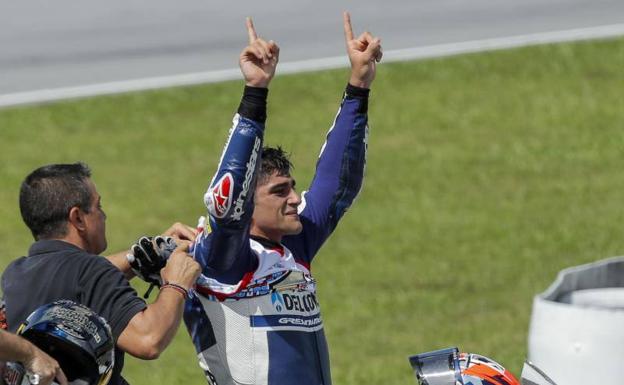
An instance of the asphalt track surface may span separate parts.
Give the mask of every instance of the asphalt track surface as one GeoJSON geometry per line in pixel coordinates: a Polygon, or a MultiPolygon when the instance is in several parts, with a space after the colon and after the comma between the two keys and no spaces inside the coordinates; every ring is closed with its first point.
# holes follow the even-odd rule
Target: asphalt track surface
{"type": "MultiPolygon", "coordinates": [[[[624,34],[624,0],[365,0],[353,1],[305,0],[297,2],[282,0],[217,2],[193,0],[178,2],[159,0],[110,0],[106,1],[48,0],[21,0],[0,2],[0,99],[20,94],[33,94],[55,89],[185,74],[210,73],[211,77],[189,77],[176,83],[188,84],[236,77],[238,53],[246,43],[245,16],[253,16],[258,33],[264,37],[276,40],[281,48],[281,67],[291,71],[336,67],[345,64],[341,12],[349,9],[356,35],[366,29],[381,37],[384,49],[397,60],[418,57],[419,47],[451,47],[470,42],[572,30],[580,30],[579,39],[594,27],[607,26],[608,32],[593,37],[624,34]]],[[[428,51],[430,56],[436,56],[434,49],[428,51]]]]}

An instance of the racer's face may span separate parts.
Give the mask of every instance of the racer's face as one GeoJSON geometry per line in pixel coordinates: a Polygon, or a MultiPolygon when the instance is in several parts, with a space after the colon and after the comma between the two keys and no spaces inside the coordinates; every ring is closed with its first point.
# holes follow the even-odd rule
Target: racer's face
{"type": "Polygon", "coordinates": [[[269,239],[276,242],[280,242],[282,237],[286,235],[297,234],[301,232],[302,228],[297,209],[302,200],[299,195],[295,190],[295,180],[290,176],[280,176],[275,172],[264,180],[262,184],[257,185],[255,193],[255,206],[252,218],[251,230],[251,234],[269,239]]]}
{"type": "Polygon", "coordinates": [[[84,213],[85,231],[83,238],[86,245],[86,251],[93,254],[100,254],[107,248],[107,242],[105,232],[105,227],[106,215],[103,210],[101,204],[101,197],[97,191],[95,184],[89,179],[87,181],[91,194],[91,201],[88,213],[84,213]]]}

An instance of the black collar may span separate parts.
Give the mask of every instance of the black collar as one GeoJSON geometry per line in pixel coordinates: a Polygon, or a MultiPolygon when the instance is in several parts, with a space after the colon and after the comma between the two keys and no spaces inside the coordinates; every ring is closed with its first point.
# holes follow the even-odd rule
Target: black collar
{"type": "Polygon", "coordinates": [[[283,247],[280,242],[276,242],[266,238],[258,236],[250,235],[250,238],[256,241],[266,248],[271,249],[283,249],[283,247]]]}
{"type": "Polygon", "coordinates": [[[56,252],[63,250],[68,250],[85,251],[77,246],[62,240],[54,239],[48,239],[44,240],[40,240],[33,243],[29,249],[28,255],[32,256],[49,253],[56,252]]]}

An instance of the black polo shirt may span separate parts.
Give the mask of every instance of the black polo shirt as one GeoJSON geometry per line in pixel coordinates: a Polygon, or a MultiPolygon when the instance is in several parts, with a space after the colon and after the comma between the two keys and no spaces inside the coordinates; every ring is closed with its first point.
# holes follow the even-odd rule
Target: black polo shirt
{"type": "MultiPolygon", "coordinates": [[[[6,313],[9,330],[15,332],[21,323],[39,306],[61,299],[67,299],[85,305],[107,320],[112,330],[115,342],[133,316],[146,308],[145,302],[139,297],[120,271],[105,258],[90,254],[76,246],[60,240],[42,240],[34,243],[29,250],[28,257],[22,257],[12,262],[2,275],[2,289],[6,306],[6,313]]],[[[120,385],[126,383],[120,374],[124,361],[123,351],[115,347],[115,365],[109,385],[120,385]]]]}

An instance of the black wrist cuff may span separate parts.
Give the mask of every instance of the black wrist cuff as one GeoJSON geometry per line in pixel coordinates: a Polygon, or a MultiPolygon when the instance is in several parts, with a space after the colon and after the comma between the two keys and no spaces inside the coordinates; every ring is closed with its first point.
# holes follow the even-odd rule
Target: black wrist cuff
{"type": "Polygon", "coordinates": [[[245,86],[242,99],[237,112],[243,117],[262,123],[266,122],[266,109],[268,92],[268,88],[245,86]]]}
{"type": "Polygon", "coordinates": [[[367,113],[368,107],[368,100],[370,89],[354,86],[348,83],[345,91],[345,99],[360,99],[360,105],[356,112],[360,113],[367,113]]]}
{"type": "Polygon", "coordinates": [[[345,91],[348,96],[350,96],[358,98],[368,98],[370,91],[371,90],[367,88],[363,88],[351,85],[352,84],[348,83],[345,91]]]}

